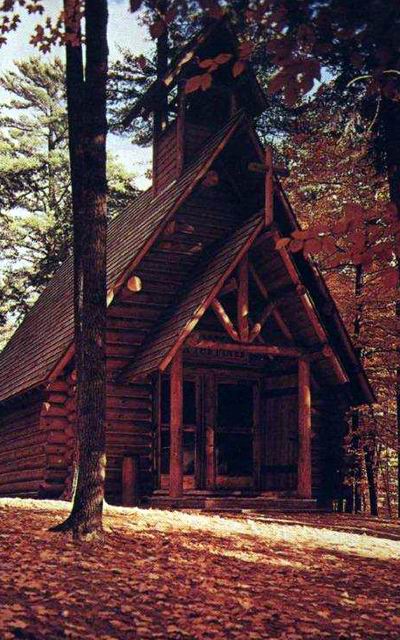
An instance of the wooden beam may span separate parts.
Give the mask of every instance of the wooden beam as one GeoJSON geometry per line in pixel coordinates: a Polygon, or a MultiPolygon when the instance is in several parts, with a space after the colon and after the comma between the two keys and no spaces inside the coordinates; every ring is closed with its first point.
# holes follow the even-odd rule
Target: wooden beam
{"type": "Polygon", "coordinates": [[[258,381],[256,381],[253,387],[253,475],[254,489],[258,491],[262,490],[262,467],[264,459],[263,452],[263,433],[260,412],[260,390],[258,381]]]}
{"type": "MultiPolygon", "coordinates": [[[[293,283],[298,287],[299,297],[302,303],[306,313],[318,337],[324,345],[328,343],[328,336],[319,318],[313,302],[299,275],[297,270],[286,248],[282,246],[278,251],[293,283]]],[[[348,381],[348,377],[345,371],[337,357],[332,350],[329,358],[339,380],[342,384],[348,381]]],[[[275,241],[279,240],[280,236],[277,231],[275,234],[275,241]]]]}
{"type": "Polygon", "coordinates": [[[265,307],[260,316],[252,328],[249,337],[249,343],[252,343],[262,330],[266,322],[271,315],[275,307],[276,302],[270,301],[265,307]]]}
{"type": "Polygon", "coordinates": [[[240,339],[239,335],[234,326],[229,316],[225,310],[222,304],[216,299],[214,299],[211,304],[212,307],[218,319],[223,327],[231,338],[236,341],[239,341],[240,339]]]}
{"type": "Polygon", "coordinates": [[[255,338],[259,335],[266,322],[270,316],[274,311],[277,304],[284,299],[292,294],[292,291],[283,290],[280,294],[274,296],[268,301],[266,306],[262,312],[259,318],[254,325],[251,331],[249,338],[249,342],[253,342],[255,338]]]}
{"type": "Polygon", "coordinates": [[[311,498],[312,494],[312,478],[311,455],[311,394],[310,365],[309,361],[300,357],[298,365],[298,429],[299,441],[298,462],[297,485],[297,492],[299,496],[303,498],[311,498]]]}
{"type": "Polygon", "coordinates": [[[273,213],[273,194],[274,190],[273,177],[273,167],[272,150],[270,146],[267,146],[265,152],[265,214],[264,216],[265,226],[268,227],[273,223],[274,216],[273,213]]]}
{"type": "Polygon", "coordinates": [[[203,339],[198,337],[192,338],[188,337],[187,344],[189,347],[203,349],[216,349],[235,352],[251,353],[271,356],[299,358],[305,354],[298,348],[278,345],[256,345],[245,343],[236,344],[230,343],[226,343],[214,340],[203,339]]]}
{"type": "MultiPolygon", "coordinates": [[[[233,261],[227,268],[222,282],[218,281],[209,294],[198,307],[193,317],[188,321],[180,335],[178,336],[174,346],[160,364],[159,368],[162,372],[167,367],[177,350],[182,346],[197,324],[225,284],[236,268],[242,258],[248,251],[255,239],[263,228],[263,222],[261,219],[260,222],[246,241],[233,261]]],[[[259,212],[261,217],[262,211],[259,212]]]]}
{"type": "Polygon", "coordinates": [[[177,498],[183,495],[183,444],[182,440],[183,424],[183,368],[182,349],[176,353],[171,365],[170,380],[170,458],[169,481],[169,493],[170,497],[177,498]]]}
{"type": "Polygon", "coordinates": [[[212,373],[206,376],[205,381],[204,423],[205,427],[205,487],[209,490],[214,490],[216,482],[216,462],[215,439],[215,408],[217,403],[216,396],[217,391],[215,375],[212,373]]]}
{"type": "MultiPolygon", "coordinates": [[[[267,166],[262,163],[253,162],[249,162],[248,165],[248,171],[263,174],[268,170],[267,166]]],[[[286,167],[280,166],[275,165],[273,170],[275,175],[285,177],[289,177],[290,173],[286,167]]]]}
{"type": "MultiPolygon", "coordinates": [[[[274,319],[284,335],[287,339],[293,341],[293,336],[291,332],[278,309],[274,308],[273,313],[274,319]]],[[[269,300],[269,293],[262,280],[253,265],[250,262],[249,269],[251,274],[261,294],[265,300],[269,300]]]]}
{"type": "Polygon", "coordinates": [[[249,309],[248,282],[248,256],[246,254],[239,263],[238,268],[238,285],[237,308],[237,323],[241,342],[248,342],[249,338],[249,317],[248,319],[249,309]]]}
{"type": "Polygon", "coordinates": [[[127,456],[123,458],[122,467],[122,505],[129,507],[135,506],[138,504],[139,494],[139,456],[127,456]]]}

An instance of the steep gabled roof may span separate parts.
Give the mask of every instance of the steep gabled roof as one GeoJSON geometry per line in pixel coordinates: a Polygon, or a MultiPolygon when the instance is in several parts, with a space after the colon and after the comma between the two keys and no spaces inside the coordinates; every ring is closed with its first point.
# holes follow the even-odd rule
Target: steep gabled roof
{"type": "MultiPolygon", "coordinates": [[[[69,257],[57,272],[6,346],[0,354],[0,402],[44,383],[73,341],[74,328],[73,307],[73,261],[69,257]]],[[[107,286],[110,291],[128,268],[133,268],[146,252],[180,205],[189,195],[208,170],[215,158],[223,149],[242,122],[241,113],[234,116],[219,132],[208,141],[195,159],[180,177],[155,196],[151,188],[137,198],[116,218],[109,225],[107,240],[107,286]]]]}
{"type": "Polygon", "coordinates": [[[220,246],[215,250],[213,256],[208,256],[207,260],[193,280],[190,286],[173,310],[165,319],[162,325],[155,330],[145,343],[135,359],[134,364],[121,373],[131,378],[138,374],[145,375],[156,369],[161,365],[165,368],[172,357],[171,352],[180,346],[206,312],[211,302],[218,293],[244,253],[263,227],[263,212],[259,212],[242,225],[220,246]]]}

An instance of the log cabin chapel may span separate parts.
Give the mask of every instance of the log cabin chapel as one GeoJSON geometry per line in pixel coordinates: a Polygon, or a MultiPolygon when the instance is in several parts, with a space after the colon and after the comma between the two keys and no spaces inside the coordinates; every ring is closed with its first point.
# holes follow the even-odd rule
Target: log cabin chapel
{"type": "MultiPolygon", "coordinates": [[[[128,118],[154,116],[153,184],[110,223],[108,232],[107,403],[107,454],[106,497],[109,502],[131,504],[136,498],[144,505],[196,508],[247,507],[298,509],[328,508],[343,495],[343,439],[346,433],[346,414],[350,407],[374,401],[370,385],[341,318],[320,273],[308,256],[289,252],[277,241],[300,228],[272,163],[271,149],[263,149],[253,124],[266,107],[264,95],[249,64],[234,78],[233,67],[240,46],[230,24],[224,20],[207,25],[162,72],[130,112],[128,118]],[[191,77],[207,73],[197,65],[199,60],[216,60],[209,89],[185,93],[184,85],[191,77]]],[[[71,476],[75,409],[76,374],[74,368],[72,259],[65,261],[0,355],[0,496],[61,497],[71,476]]]]}

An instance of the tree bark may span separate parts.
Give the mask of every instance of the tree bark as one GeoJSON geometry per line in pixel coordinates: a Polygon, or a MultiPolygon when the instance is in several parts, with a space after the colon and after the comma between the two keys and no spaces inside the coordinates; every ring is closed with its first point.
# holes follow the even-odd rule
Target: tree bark
{"type": "MultiPolygon", "coordinates": [[[[78,130],[78,146],[72,145],[71,168],[75,160],[82,171],[80,178],[73,174],[77,181],[74,196],[74,235],[79,234],[74,246],[76,334],[77,396],[77,421],[79,460],[77,483],[71,515],[56,530],[72,530],[75,537],[84,538],[96,535],[102,531],[102,520],[106,461],[105,442],[105,407],[106,385],[105,346],[106,307],[106,214],[107,210],[106,145],[107,126],[106,115],[106,89],[108,50],[107,43],[107,0],[86,0],[85,6],[86,28],[86,65],[83,92],[83,107],[79,115],[83,120],[83,128],[78,130]],[[82,163],[75,155],[83,139],[82,163]]],[[[68,106],[72,108],[71,119],[73,125],[77,124],[76,102],[73,98],[68,106]]],[[[68,78],[73,89],[73,79],[68,78]]]]}

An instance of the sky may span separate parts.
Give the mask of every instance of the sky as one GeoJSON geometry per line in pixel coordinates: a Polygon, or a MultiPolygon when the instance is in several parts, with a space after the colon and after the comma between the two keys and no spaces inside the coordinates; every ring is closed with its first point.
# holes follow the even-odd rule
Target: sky
{"type": "MultiPolygon", "coordinates": [[[[139,24],[138,15],[129,13],[129,0],[109,0],[109,13],[108,36],[110,55],[111,60],[117,59],[120,54],[119,48],[130,48],[135,54],[146,53],[150,50],[152,44],[145,28],[139,24]]],[[[38,54],[37,49],[28,43],[36,24],[41,21],[37,15],[30,16],[22,9],[20,10],[21,22],[16,32],[9,34],[7,44],[0,49],[0,75],[13,66],[13,61],[38,54]]],[[[146,169],[150,166],[151,152],[149,148],[144,149],[132,144],[127,137],[108,134],[108,148],[111,153],[118,158],[127,169],[135,174],[135,184],[142,189],[149,187],[149,181],[144,176],[146,169]]],[[[62,0],[44,0],[47,10],[47,15],[56,16],[62,7],[62,0]]],[[[49,55],[58,55],[63,56],[63,51],[59,48],[49,55]]],[[[0,89],[0,101],[4,101],[6,96],[5,92],[0,89]]]]}

